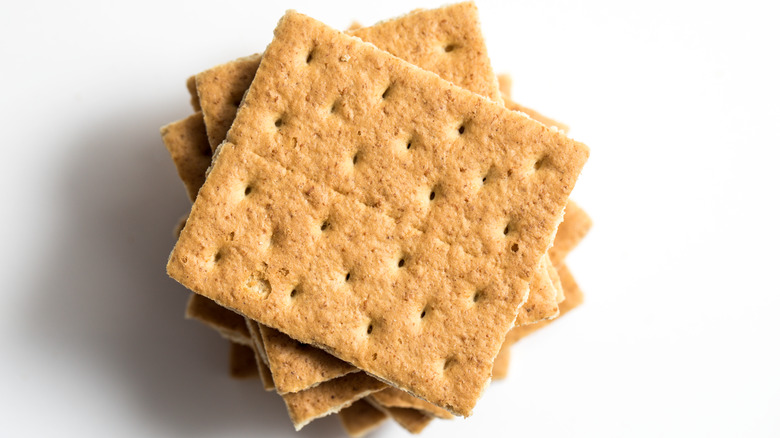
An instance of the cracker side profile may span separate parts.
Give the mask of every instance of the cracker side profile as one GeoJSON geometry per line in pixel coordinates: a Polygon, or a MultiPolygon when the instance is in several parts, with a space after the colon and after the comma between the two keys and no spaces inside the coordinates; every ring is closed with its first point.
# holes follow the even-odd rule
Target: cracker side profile
{"type": "Polygon", "coordinates": [[[282,395],[296,432],[314,420],[335,413],[372,393],[388,387],[365,373],[353,373],[325,382],[317,386],[295,393],[290,393],[282,395]]]}
{"type": "Polygon", "coordinates": [[[259,332],[258,325],[253,321],[246,319],[246,323],[251,339],[251,346],[254,352],[256,362],[261,380],[266,391],[275,391],[276,387],[273,378],[273,376],[268,365],[268,360],[266,356],[263,342],[259,332]]]}
{"type": "Polygon", "coordinates": [[[259,329],[268,360],[268,365],[273,375],[277,391],[281,394],[300,391],[309,388],[326,381],[354,372],[359,371],[354,366],[342,361],[320,349],[301,343],[278,331],[266,326],[259,326],[259,329]]]}
{"type": "Polygon", "coordinates": [[[389,387],[381,391],[372,394],[372,398],[386,407],[394,407],[415,409],[442,419],[452,419],[453,415],[445,410],[413,396],[405,392],[393,387],[389,387]]]}
{"type": "Polygon", "coordinates": [[[369,396],[365,400],[377,409],[385,413],[402,427],[412,434],[420,434],[435,418],[427,414],[416,409],[410,408],[389,407],[376,400],[373,396],[369,396]]]}
{"type": "Polygon", "coordinates": [[[339,417],[344,428],[350,437],[355,438],[359,438],[374,430],[388,418],[387,414],[377,409],[364,400],[358,400],[351,405],[339,411],[339,417]]]}
{"type": "Polygon", "coordinates": [[[244,318],[240,315],[228,309],[201,295],[195,294],[190,295],[185,312],[186,319],[194,319],[214,329],[223,337],[235,343],[251,346],[251,339],[244,318]]]}
{"type": "Polygon", "coordinates": [[[168,263],[169,274],[189,288],[303,342],[323,347],[334,355],[454,413],[468,415],[490,377],[492,361],[527,294],[529,280],[550,245],[564,206],[588,154],[587,147],[505,108],[298,13],[289,13],[283,17],[203,188],[168,263]]]}

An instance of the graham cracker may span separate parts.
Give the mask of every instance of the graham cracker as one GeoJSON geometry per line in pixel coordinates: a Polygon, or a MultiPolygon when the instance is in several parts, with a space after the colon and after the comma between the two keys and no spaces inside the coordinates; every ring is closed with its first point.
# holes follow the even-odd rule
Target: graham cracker
{"type": "Polygon", "coordinates": [[[560,266],[570,251],[580,243],[592,226],[592,220],[586,212],[577,204],[570,200],[564,213],[564,219],[559,228],[555,238],[553,247],[549,251],[549,255],[551,260],[556,267],[560,266]]]}
{"type": "Polygon", "coordinates": [[[186,118],[162,127],[161,132],[162,139],[172,158],[189,196],[193,202],[196,197],[199,189],[205,180],[205,174],[212,161],[212,154],[205,136],[205,129],[202,113],[198,112],[186,118]]]}
{"type": "Polygon", "coordinates": [[[295,393],[289,393],[282,395],[295,429],[299,430],[312,421],[336,412],[369,395],[374,392],[384,389],[388,386],[363,372],[358,373],[352,373],[320,384],[306,390],[295,393]]]}
{"type": "Polygon", "coordinates": [[[377,409],[364,400],[358,400],[351,405],[339,411],[339,417],[344,428],[351,438],[359,438],[374,430],[389,417],[387,414],[377,409]]]}
{"type": "Polygon", "coordinates": [[[274,391],[275,387],[273,383],[273,379],[270,370],[266,364],[260,360],[257,360],[257,354],[256,357],[256,363],[261,381],[263,384],[264,390],[269,391],[274,391]]]}
{"type": "Polygon", "coordinates": [[[513,344],[528,335],[550,324],[581,304],[584,299],[584,294],[575,280],[568,267],[563,263],[558,269],[558,273],[563,287],[566,298],[559,306],[560,310],[559,318],[553,320],[543,321],[535,324],[523,326],[516,326],[508,333],[502,350],[507,349],[513,344]]]}
{"type": "Polygon", "coordinates": [[[372,396],[370,396],[365,399],[377,409],[385,413],[402,427],[412,434],[418,434],[433,421],[433,417],[416,409],[410,408],[389,407],[384,405],[372,396]]]}
{"type": "MultiPolygon", "coordinates": [[[[385,384],[361,372],[350,378],[341,377],[329,380],[325,383],[294,393],[287,393],[281,394],[287,406],[290,417],[297,431],[311,421],[339,410],[366,395],[387,388],[385,384]]],[[[268,363],[268,356],[265,350],[265,344],[260,330],[262,326],[251,320],[247,319],[247,325],[252,338],[258,365],[268,363]]],[[[268,378],[263,380],[267,390],[277,389],[275,385],[276,378],[271,372],[269,367],[265,366],[268,371],[268,378]]],[[[263,367],[261,367],[261,377],[263,377],[263,367]]]]}
{"type": "Polygon", "coordinates": [[[493,381],[505,379],[508,373],[511,353],[507,343],[505,343],[500,350],[493,364],[492,377],[493,381]]]}
{"type": "Polygon", "coordinates": [[[197,92],[196,80],[195,76],[190,76],[186,82],[186,86],[190,95],[190,103],[194,111],[197,112],[201,111],[200,101],[197,92]]]}
{"type": "Polygon", "coordinates": [[[277,391],[281,394],[300,391],[309,388],[326,381],[354,372],[358,371],[355,367],[338,359],[322,350],[309,345],[303,344],[276,330],[266,326],[259,326],[259,329],[268,360],[268,364],[273,376],[277,391]]]}
{"type": "Polygon", "coordinates": [[[196,75],[195,77],[197,92],[206,128],[208,141],[214,151],[224,139],[232,123],[245,91],[249,88],[262,57],[260,54],[254,54],[210,69],[196,75]]]}
{"type": "MultiPolygon", "coordinates": [[[[265,345],[261,334],[260,333],[259,325],[254,321],[250,320],[252,319],[244,318],[252,341],[252,346],[255,350],[258,362],[262,362],[267,365],[269,364],[269,360],[265,349],[265,345]]],[[[276,389],[275,382],[274,384],[274,389],[276,389]]]]}
{"type": "Polygon", "coordinates": [[[265,390],[268,391],[275,391],[276,388],[270,368],[268,366],[268,360],[265,354],[265,349],[256,323],[250,320],[246,320],[249,333],[252,341],[251,346],[253,350],[257,367],[265,390]]]}
{"type": "Polygon", "coordinates": [[[169,261],[169,274],[191,289],[305,342],[325,347],[335,355],[455,413],[468,415],[491,374],[492,362],[527,293],[529,279],[551,242],[570,191],[588,155],[586,147],[519,115],[300,14],[288,13],[280,22],[247,95],[169,261]]]}
{"type": "Polygon", "coordinates": [[[442,419],[452,419],[454,415],[443,409],[411,395],[394,387],[389,387],[385,389],[372,394],[373,398],[384,406],[389,407],[409,408],[418,410],[442,419]]]}
{"type": "Polygon", "coordinates": [[[251,339],[243,317],[219,305],[212,300],[197,294],[191,294],[185,312],[185,317],[189,319],[194,319],[214,329],[223,337],[233,342],[251,347],[251,339]]]}
{"type": "Polygon", "coordinates": [[[230,376],[239,379],[255,379],[259,377],[259,372],[257,364],[255,361],[254,350],[250,347],[232,342],[230,342],[229,359],[230,376]]]}
{"type": "MultiPolygon", "coordinates": [[[[487,56],[487,50],[481,32],[476,8],[473,3],[462,3],[431,10],[419,10],[405,16],[384,22],[368,28],[362,28],[355,22],[350,28],[354,35],[420,67],[434,72],[460,86],[495,100],[499,99],[498,84],[487,56]]],[[[254,55],[215,67],[197,75],[199,93],[207,103],[204,110],[213,146],[221,142],[235,116],[237,107],[256,72],[261,56],[254,55]]],[[[550,300],[548,287],[550,280],[544,270],[535,274],[542,277],[533,282],[529,298],[531,302],[519,324],[528,324],[557,315],[557,307],[550,300]],[[536,290],[536,286],[546,289],[536,290]]],[[[296,367],[305,367],[310,361],[304,357],[296,367]]],[[[558,296],[563,294],[558,287],[558,296]]]]}

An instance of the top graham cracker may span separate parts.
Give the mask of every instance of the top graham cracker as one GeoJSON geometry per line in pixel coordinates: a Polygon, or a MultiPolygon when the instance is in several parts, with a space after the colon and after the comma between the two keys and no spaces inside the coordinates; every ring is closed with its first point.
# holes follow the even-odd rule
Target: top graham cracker
{"type": "MultiPolygon", "coordinates": [[[[370,28],[362,29],[352,34],[400,58],[433,72],[455,84],[497,101],[496,83],[480,28],[476,7],[471,1],[429,10],[418,10],[404,16],[382,22],[370,28]]],[[[204,116],[213,136],[211,140],[215,147],[224,140],[245,92],[249,87],[261,60],[260,55],[252,55],[210,69],[198,74],[197,88],[205,102],[204,116]]],[[[292,391],[320,383],[325,376],[320,373],[332,363],[340,364],[330,371],[338,376],[344,372],[343,362],[333,358],[325,360],[313,360],[305,351],[322,351],[301,344],[276,331],[279,346],[295,346],[283,360],[287,361],[284,370],[277,367],[276,378],[282,370],[286,376],[294,377],[295,387],[288,387],[283,380],[276,379],[278,389],[285,392],[292,391]]],[[[537,270],[532,280],[528,298],[518,316],[516,324],[528,324],[557,315],[557,304],[551,294],[554,286],[545,270],[537,270]]],[[[266,343],[268,359],[273,360],[279,351],[270,349],[276,343],[270,340],[266,343]]],[[[195,75],[187,81],[192,94],[195,80],[195,75]]],[[[202,171],[199,188],[206,172],[202,171]]],[[[353,31],[361,27],[354,26],[349,29],[353,31]]],[[[198,92],[192,96],[198,100],[198,92]]]]}
{"type": "Polygon", "coordinates": [[[258,70],[168,263],[168,273],[187,287],[302,342],[315,345],[377,377],[459,415],[469,415],[491,375],[492,363],[528,291],[528,282],[551,243],[569,195],[586,160],[587,147],[503,107],[303,15],[289,12],[281,19],[258,70]]]}

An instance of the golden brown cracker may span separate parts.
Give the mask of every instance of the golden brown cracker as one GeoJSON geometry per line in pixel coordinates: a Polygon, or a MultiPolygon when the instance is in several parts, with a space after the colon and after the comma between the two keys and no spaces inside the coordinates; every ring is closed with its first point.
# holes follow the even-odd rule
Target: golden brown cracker
{"type": "Polygon", "coordinates": [[[182,120],[171,123],[161,128],[161,134],[163,141],[173,160],[181,179],[184,183],[190,199],[194,201],[200,188],[205,180],[206,172],[212,160],[212,154],[205,136],[205,130],[202,113],[198,112],[182,120]]]}
{"type": "Polygon", "coordinates": [[[296,430],[300,429],[315,419],[337,412],[372,393],[383,389],[387,386],[364,373],[351,373],[336,379],[331,380],[306,390],[295,393],[289,393],[282,395],[290,417],[296,430]]]}
{"type": "Polygon", "coordinates": [[[254,54],[210,69],[196,75],[196,83],[209,143],[214,151],[224,139],[232,123],[245,91],[249,88],[261,59],[261,54],[254,54]]]}
{"type": "Polygon", "coordinates": [[[409,408],[389,407],[384,405],[372,396],[368,396],[366,401],[385,413],[402,427],[412,434],[420,434],[435,418],[417,409],[409,408]]]}
{"type": "Polygon", "coordinates": [[[281,21],[251,87],[170,259],[168,273],[191,289],[307,343],[326,347],[333,354],[455,413],[468,415],[489,378],[502,335],[510,328],[527,293],[527,283],[550,244],[567,198],[588,155],[587,147],[517,114],[300,14],[288,13],[281,21]]]}
{"type": "Polygon", "coordinates": [[[543,320],[550,319],[557,317],[559,312],[557,298],[561,290],[559,282],[557,286],[548,273],[553,270],[551,260],[545,255],[542,260],[542,269],[548,274],[543,276],[539,275],[532,276],[530,289],[535,293],[529,293],[528,299],[521,308],[517,318],[515,324],[519,326],[533,324],[543,320]]]}
{"type": "Polygon", "coordinates": [[[270,368],[268,366],[268,362],[262,338],[259,332],[258,325],[253,321],[246,319],[247,328],[252,342],[251,346],[254,352],[259,374],[266,391],[275,391],[276,388],[270,368]]]}
{"type": "Polygon", "coordinates": [[[300,391],[332,379],[354,372],[358,371],[354,366],[342,361],[320,349],[301,343],[278,331],[266,326],[259,326],[270,369],[273,375],[277,391],[281,394],[300,391]]]}
{"type": "Polygon", "coordinates": [[[341,409],[338,413],[342,424],[351,438],[359,438],[374,430],[388,418],[387,414],[377,409],[372,405],[364,400],[358,400],[348,407],[341,409]]]}
{"type": "Polygon", "coordinates": [[[425,413],[444,419],[452,419],[453,415],[447,411],[394,387],[389,387],[381,391],[377,392],[371,395],[376,401],[387,407],[395,407],[416,409],[425,413]]]}
{"type": "MultiPolygon", "coordinates": [[[[584,298],[582,291],[566,265],[562,264],[558,269],[558,273],[566,296],[565,300],[559,304],[560,312],[559,318],[578,306],[583,302],[584,298]]],[[[507,349],[513,344],[517,342],[524,337],[546,326],[556,320],[549,320],[534,324],[523,326],[516,326],[508,333],[502,350],[507,349]]]]}
{"type": "Polygon", "coordinates": [[[185,314],[186,318],[196,320],[214,329],[224,337],[233,342],[248,346],[251,346],[251,339],[244,318],[240,315],[219,305],[212,300],[197,294],[191,294],[186,307],[185,314]]]}
{"type": "MultiPolygon", "coordinates": [[[[460,86],[495,100],[499,99],[498,84],[487,56],[487,50],[481,32],[476,8],[473,3],[460,3],[436,9],[416,11],[405,16],[383,22],[371,27],[361,28],[353,23],[350,29],[354,35],[374,44],[381,49],[432,72],[460,86]]],[[[199,92],[206,102],[204,111],[211,138],[212,145],[216,146],[223,138],[237,111],[237,106],[255,74],[260,61],[260,55],[253,55],[208,70],[198,75],[199,92]]],[[[526,324],[554,316],[558,312],[555,304],[551,303],[548,291],[549,280],[547,272],[541,269],[536,275],[541,276],[531,284],[546,289],[538,290],[532,288],[528,298],[534,300],[524,310],[526,315],[519,323],[526,324]]]]}

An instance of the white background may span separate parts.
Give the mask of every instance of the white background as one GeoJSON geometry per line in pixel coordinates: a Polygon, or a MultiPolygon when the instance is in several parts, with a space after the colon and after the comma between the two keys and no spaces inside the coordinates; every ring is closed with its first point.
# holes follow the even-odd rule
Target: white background
{"type": "MultiPolygon", "coordinates": [[[[780,436],[780,307],[778,205],[780,82],[778,12],[774,2],[545,2],[478,2],[494,70],[513,74],[517,101],[570,124],[572,136],[588,144],[593,152],[573,196],[596,221],[592,231],[568,262],[586,294],[587,304],[514,347],[509,378],[488,388],[470,419],[432,424],[425,436],[660,436],[780,436]]],[[[186,292],[164,274],[173,223],[189,208],[185,193],[158,135],[159,126],[191,114],[184,79],[215,64],[263,50],[284,10],[292,7],[340,29],[357,19],[366,25],[420,7],[437,7],[440,1],[396,1],[373,5],[368,2],[243,1],[131,2],[3,2],[0,8],[0,133],[5,161],[2,177],[2,260],[0,436],[127,436],[246,437],[294,435],[282,401],[255,382],[232,381],[227,376],[227,344],[208,329],[182,318],[186,292]]],[[[296,437],[342,435],[336,417],[313,423],[296,437]]],[[[398,426],[387,424],[375,436],[405,435],[398,426]]]]}

